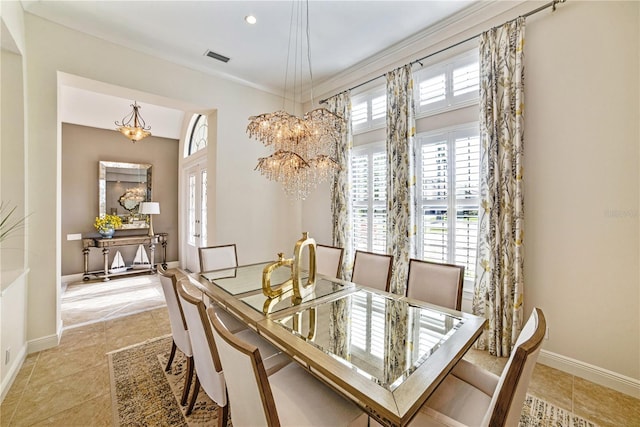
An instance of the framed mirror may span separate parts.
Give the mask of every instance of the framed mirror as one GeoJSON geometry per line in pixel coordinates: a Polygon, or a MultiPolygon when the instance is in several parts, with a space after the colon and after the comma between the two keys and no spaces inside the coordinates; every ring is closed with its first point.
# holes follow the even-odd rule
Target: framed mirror
{"type": "Polygon", "coordinates": [[[142,215],[138,213],[140,202],[152,201],[152,164],[146,164],[100,161],[99,166],[99,215],[109,214],[121,216],[124,229],[148,228],[147,215],[142,215]]]}

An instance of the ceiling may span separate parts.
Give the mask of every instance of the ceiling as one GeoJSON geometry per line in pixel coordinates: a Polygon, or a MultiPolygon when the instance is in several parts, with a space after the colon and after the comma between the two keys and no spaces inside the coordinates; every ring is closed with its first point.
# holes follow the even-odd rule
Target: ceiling
{"type": "MultiPolygon", "coordinates": [[[[296,36],[289,37],[293,5],[305,7],[302,2],[280,1],[45,1],[22,0],[25,11],[76,30],[207,73],[229,79],[280,95],[284,94],[287,65],[289,69],[286,89],[292,90],[294,70],[300,70],[304,63],[303,76],[297,78],[297,84],[309,85],[306,50],[294,47],[287,61],[289,41],[296,42],[296,36]],[[204,55],[208,49],[230,58],[227,64],[204,55]],[[258,19],[255,25],[248,25],[243,18],[252,14],[258,19]]],[[[311,0],[308,5],[312,69],[314,86],[382,51],[393,49],[394,45],[467,8],[477,0],[370,1],[366,0],[337,1],[311,0]]],[[[87,116],[87,108],[80,100],[91,96],[91,91],[74,93],[77,107],[65,106],[68,121],[81,124],[73,117],[80,112],[87,116]]],[[[121,120],[132,100],[115,100],[120,112],[109,116],[109,129],[113,128],[112,120],[121,120]]],[[[142,115],[149,124],[160,123],[154,120],[154,105],[143,105],[142,115]]],[[[170,132],[165,135],[152,128],[154,135],[176,137],[170,132]]],[[[100,105],[103,100],[93,99],[93,105],[100,105]]],[[[304,43],[300,34],[298,45],[304,43]]]]}

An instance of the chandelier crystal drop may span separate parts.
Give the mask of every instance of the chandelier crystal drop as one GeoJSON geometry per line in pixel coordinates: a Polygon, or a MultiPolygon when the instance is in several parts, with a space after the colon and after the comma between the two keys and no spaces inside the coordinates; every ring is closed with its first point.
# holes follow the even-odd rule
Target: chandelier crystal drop
{"type": "Polygon", "coordinates": [[[139,112],[140,106],[139,107],[135,101],[131,106],[133,111],[123,118],[122,122],[115,121],[115,125],[119,127],[115,128],[134,143],[152,135],[149,131],[152,128],[146,124],[139,112]]]}
{"type": "MultiPolygon", "coordinates": [[[[272,147],[274,151],[272,155],[258,159],[258,163],[255,169],[268,179],[280,183],[288,196],[303,200],[321,183],[329,180],[340,167],[335,159],[337,143],[341,140],[344,121],[341,117],[324,108],[317,108],[299,117],[282,110],[249,117],[247,132],[249,136],[261,142],[267,147],[272,147]]],[[[306,21],[307,31],[307,54],[311,86],[311,104],[313,105],[313,87],[310,59],[308,20],[308,0],[306,21]]],[[[293,18],[290,35],[299,33],[293,31],[293,18]]]]}

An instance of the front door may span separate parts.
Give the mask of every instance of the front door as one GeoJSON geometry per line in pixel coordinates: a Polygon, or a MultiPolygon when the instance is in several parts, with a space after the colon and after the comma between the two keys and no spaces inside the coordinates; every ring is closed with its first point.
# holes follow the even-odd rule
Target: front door
{"type": "Polygon", "coordinates": [[[186,216],[187,220],[186,239],[186,258],[185,267],[192,272],[199,272],[199,263],[198,248],[207,245],[207,170],[205,166],[199,165],[190,166],[186,171],[185,184],[187,188],[185,193],[187,198],[186,203],[187,209],[186,216]]]}

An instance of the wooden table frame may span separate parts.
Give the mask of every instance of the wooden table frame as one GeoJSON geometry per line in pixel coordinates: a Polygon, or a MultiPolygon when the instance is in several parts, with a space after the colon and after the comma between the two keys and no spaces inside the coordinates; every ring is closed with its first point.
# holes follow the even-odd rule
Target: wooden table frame
{"type": "Polygon", "coordinates": [[[471,347],[481,333],[485,320],[473,315],[440,307],[388,293],[374,291],[394,299],[409,302],[413,305],[436,309],[463,319],[463,325],[399,386],[391,391],[355,372],[348,366],[314,346],[294,335],[276,322],[302,309],[339,298],[361,289],[374,290],[353,285],[349,282],[342,282],[349,285],[346,289],[297,306],[266,315],[257,311],[239,299],[254,292],[237,295],[232,295],[203,278],[198,274],[190,276],[191,281],[199,287],[206,295],[268,340],[321,380],[357,404],[383,425],[396,426],[406,426],[442,380],[471,347]]]}

